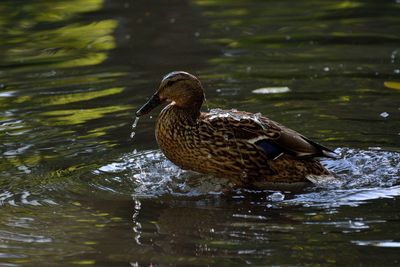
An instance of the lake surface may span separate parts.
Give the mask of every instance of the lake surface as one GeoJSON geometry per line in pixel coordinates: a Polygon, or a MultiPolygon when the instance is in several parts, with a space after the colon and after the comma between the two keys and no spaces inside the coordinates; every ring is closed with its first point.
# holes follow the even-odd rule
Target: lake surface
{"type": "Polygon", "coordinates": [[[389,1],[219,1],[205,0],[183,1],[103,1],[99,0],[23,1],[2,0],[0,6],[0,266],[333,266],[400,266],[400,1],[389,1]],[[262,113],[341,153],[340,160],[324,159],[323,164],[337,175],[337,179],[301,188],[265,190],[231,189],[220,179],[181,170],[168,161],[158,149],[154,136],[154,125],[159,109],[139,121],[134,137],[130,138],[135,111],[156,89],[163,75],[174,70],[185,70],[199,76],[206,88],[207,108],[233,108],[262,113]]]}

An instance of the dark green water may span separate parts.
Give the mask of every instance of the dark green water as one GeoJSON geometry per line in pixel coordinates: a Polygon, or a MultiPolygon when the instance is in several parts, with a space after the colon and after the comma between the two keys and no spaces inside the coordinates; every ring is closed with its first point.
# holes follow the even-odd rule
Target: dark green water
{"type": "Polygon", "coordinates": [[[400,260],[400,1],[216,1],[208,0],[186,1],[62,1],[1,1],[0,6],[0,266],[263,266],[399,266],[400,260]],[[132,140],[130,134],[135,111],[157,87],[163,75],[174,70],[186,70],[199,76],[206,88],[207,106],[260,112],[334,149],[343,156],[338,160],[322,160],[338,177],[337,181],[298,189],[272,190],[232,190],[217,179],[179,170],[158,151],[153,132],[157,112],[140,120],[132,140]],[[255,94],[256,88],[288,88],[289,93],[255,94]]]}

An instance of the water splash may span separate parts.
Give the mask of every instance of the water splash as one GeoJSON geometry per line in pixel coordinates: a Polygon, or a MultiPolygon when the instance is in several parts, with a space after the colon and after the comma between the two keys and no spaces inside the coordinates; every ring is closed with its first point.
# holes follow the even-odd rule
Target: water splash
{"type": "Polygon", "coordinates": [[[217,108],[218,109],[214,109],[210,110],[209,115],[209,120],[221,119],[226,118],[230,118],[236,121],[249,120],[251,120],[258,124],[264,129],[266,129],[266,125],[262,121],[262,114],[258,112],[254,114],[241,112],[235,109],[225,110],[217,108]]]}
{"type": "MultiPolygon", "coordinates": [[[[322,182],[316,184],[303,190],[293,198],[285,198],[282,203],[293,205],[293,204],[322,206],[329,205],[358,205],[366,201],[379,198],[392,197],[400,195],[400,153],[377,150],[363,150],[347,148],[338,148],[335,152],[341,154],[342,158],[338,160],[330,159],[322,159],[322,164],[335,174],[335,180],[326,183],[322,182]]],[[[183,170],[173,164],[158,150],[150,150],[137,153],[133,152],[125,155],[115,162],[110,163],[99,168],[94,173],[103,177],[103,179],[94,179],[98,181],[103,181],[103,185],[99,184],[98,188],[124,194],[131,194],[138,197],[157,197],[162,195],[195,196],[214,194],[222,194],[226,192],[232,192],[234,186],[226,179],[216,178],[210,175],[205,175],[183,170]]],[[[272,191],[256,190],[255,192],[263,194],[272,191]]],[[[276,196],[280,194],[275,194],[273,200],[276,196]]]]}
{"type": "Polygon", "coordinates": [[[125,194],[130,194],[136,197],[155,197],[167,194],[177,195],[194,196],[213,194],[220,194],[224,191],[230,190],[233,186],[226,179],[216,178],[210,175],[205,175],[183,170],[172,163],[158,150],[149,150],[138,153],[135,152],[125,155],[116,162],[113,162],[103,166],[93,172],[94,174],[102,176],[103,180],[103,184],[97,184],[97,188],[108,191],[125,194]]]}
{"type": "Polygon", "coordinates": [[[209,119],[212,120],[219,118],[231,118],[237,121],[240,121],[241,119],[245,119],[248,118],[244,115],[236,114],[238,111],[235,109],[228,110],[224,110],[217,108],[216,109],[212,109],[209,111],[209,115],[210,115],[209,119]]]}
{"type": "Polygon", "coordinates": [[[341,206],[356,206],[375,199],[388,198],[392,198],[400,196],[400,152],[395,152],[383,151],[374,149],[370,150],[364,150],[348,148],[338,148],[335,152],[341,154],[342,158],[338,160],[325,159],[321,162],[332,172],[335,173],[335,181],[328,183],[320,183],[302,193],[297,195],[292,199],[287,201],[287,203],[307,206],[328,207],[326,208],[341,206]]]}
{"type": "Polygon", "coordinates": [[[342,159],[335,160],[325,159],[321,161],[326,167],[336,174],[337,179],[340,181],[339,186],[343,188],[378,187],[386,187],[395,185],[400,182],[400,153],[396,152],[384,151],[375,149],[366,150],[347,148],[339,148],[334,151],[338,154],[342,155],[342,159]]]}

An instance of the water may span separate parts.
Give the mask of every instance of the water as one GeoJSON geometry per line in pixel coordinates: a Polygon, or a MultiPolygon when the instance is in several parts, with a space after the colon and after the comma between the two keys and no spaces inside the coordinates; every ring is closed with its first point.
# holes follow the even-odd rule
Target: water
{"type": "Polygon", "coordinates": [[[106,266],[304,266],[356,266],[399,266],[400,187],[400,105],[400,37],[400,4],[396,1],[237,1],[231,2],[199,1],[92,1],[64,0],[60,1],[25,1],[19,6],[13,1],[1,1],[0,6],[0,154],[0,266],[70,266],[83,265],[106,266]],[[199,76],[206,89],[207,107],[243,110],[266,115],[333,149],[342,156],[338,160],[324,159],[323,164],[336,174],[335,179],[321,181],[311,186],[253,190],[236,188],[226,180],[180,170],[166,159],[158,149],[154,135],[154,124],[160,109],[141,119],[136,128],[131,129],[135,112],[155,91],[163,75],[174,70],[184,70],[199,76]]]}

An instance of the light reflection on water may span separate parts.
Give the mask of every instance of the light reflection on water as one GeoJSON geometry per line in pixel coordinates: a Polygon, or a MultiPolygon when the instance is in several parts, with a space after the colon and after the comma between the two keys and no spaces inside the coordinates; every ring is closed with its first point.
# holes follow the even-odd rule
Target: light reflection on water
{"type": "Polygon", "coordinates": [[[354,243],[361,246],[374,246],[378,247],[395,248],[399,248],[400,246],[400,242],[396,242],[391,240],[375,240],[373,241],[353,241],[353,243],[354,243]]]}
{"type": "Polygon", "coordinates": [[[399,198],[399,71],[399,4],[395,1],[274,1],[137,1],[133,4],[125,0],[105,1],[92,0],[24,1],[23,5],[5,0],[0,2],[0,173],[0,266],[60,266],[83,265],[116,266],[165,266],[170,265],[195,266],[364,265],[398,265],[399,215],[397,202],[399,198]],[[336,147],[342,158],[338,160],[323,160],[323,164],[338,175],[335,179],[300,188],[235,189],[225,180],[181,170],[166,160],[157,147],[153,136],[155,115],[140,120],[133,139],[129,138],[134,112],[157,87],[162,76],[173,70],[184,70],[198,75],[206,88],[207,108],[235,109],[264,114],[330,147],[336,147]]]}

